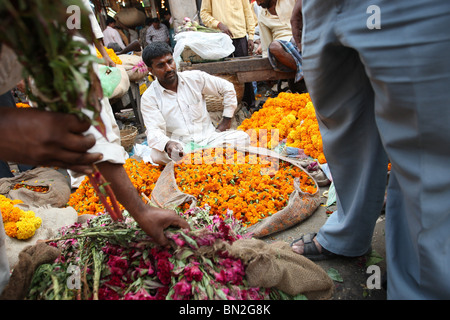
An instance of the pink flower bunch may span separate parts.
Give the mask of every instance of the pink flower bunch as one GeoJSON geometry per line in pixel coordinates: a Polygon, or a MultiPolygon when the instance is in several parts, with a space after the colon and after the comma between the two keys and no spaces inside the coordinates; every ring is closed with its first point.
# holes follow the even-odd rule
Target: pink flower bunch
{"type": "MultiPolygon", "coordinates": [[[[245,277],[245,265],[241,260],[230,256],[227,252],[215,249],[219,242],[230,244],[243,237],[238,233],[239,227],[234,222],[230,223],[217,216],[211,216],[206,210],[197,208],[186,212],[184,216],[193,226],[190,231],[171,229],[166,232],[166,236],[171,240],[171,248],[165,248],[158,246],[130,219],[117,223],[106,214],[95,217],[85,226],[78,225],[64,230],[62,239],[51,244],[62,249],[61,257],[56,260],[53,269],[64,273],[69,263],[76,263],[82,271],[83,286],[88,286],[74,294],[74,298],[108,300],[154,300],[171,299],[175,300],[234,299],[269,299],[269,289],[248,287],[245,277]],[[87,240],[80,241],[85,236],[87,240]],[[96,283],[91,279],[97,279],[96,283]]],[[[51,287],[54,279],[47,279],[51,287]]],[[[64,278],[68,278],[65,272],[64,278]]]]}
{"type": "Polygon", "coordinates": [[[218,260],[218,265],[222,267],[220,272],[216,273],[216,280],[223,284],[230,283],[234,285],[239,285],[243,284],[243,280],[245,276],[245,269],[244,265],[240,259],[235,259],[228,257],[218,260]]]}
{"type": "Polygon", "coordinates": [[[201,281],[203,277],[203,273],[200,268],[200,263],[196,261],[192,261],[185,267],[184,271],[185,273],[184,274],[188,282],[196,281],[199,282],[201,281]]]}
{"type": "Polygon", "coordinates": [[[172,297],[175,300],[187,300],[191,298],[192,296],[192,284],[185,279],[182,279],[174,285],[174,293],[172,297]]]}

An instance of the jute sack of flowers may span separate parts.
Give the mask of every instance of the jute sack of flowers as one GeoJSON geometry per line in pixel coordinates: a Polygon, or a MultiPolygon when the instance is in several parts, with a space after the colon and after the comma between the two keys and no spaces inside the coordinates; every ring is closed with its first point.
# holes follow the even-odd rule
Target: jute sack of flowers
{"type": "Polygon", "coordinates": [[[163,208],[167,208],[174,209],[179,206],[185,203],[191,202],[191,208],[195,207],[197,203],[197,200],[194,196],[181,192],[177,185],[174,175],[174,162],[169,162],[165,167],[161,173],[160,177],[159,177],[151,194],[151,201],[153,204],[163,208]]]}
{"type": "Polygon", "coordinates": [[[266,155],[273,158],[290,163],[299,168],[315,182],[316,187],[315,192],[309,193],[302,191],[300,187],[300,183],[298,179],[293,179],[294,189],[290,196],[286,207],[274,214],[264,219],[248,228],[248,232],[251,232],[253,237],[259,238],[281,231],[285,230],[303,221],[314,213],[321,203],[319,189],[316,180],[300,165],[294,160],[287,157],[281,156],[277,153],[264,148],[252,147],[240,148],[237,150],[253,152],[259,154],[266,155]]]}
{"type": "Polygon", "coordinates": [[[147,67],[140,56],[134,55],[124,54],[118,56],[121,61],[122,61],[122,65],[128,75],[130,81],[135,82],[136,82],[145,78],[149,73],[147,67]]]}
{"type": "MultiPolygon", "coordinates": [[[[311,193],[305,192],[301,190],[299,181],[294,179],[293,184],[294,190],[289,196],[289,200],[284,208],[269,216],[264,218],[247,229],[255,238],[259,238],[284,230],[301,222],[313,214],[320,204],[319,189],[315,180],[300,166],[295,162],[272,151],[267,149],[254,147],[237,148],[236,151],[265,157],[271,163],[277,163],[280,161],[288,162],[302,171],[313,181],[316,186],[315,191],[311,193]]],[[[185,202],[192,201],[191,207],[196,205],[198,200],[187,191],[183,193],[178,186],[175,177],[174,163],[169,163],[162,172],[151,195],[152,201],[162,207],[176,207],[181,205],[185,202]]]]}
{"type": "Polygon", "coordinates": [[[19,253],[19,261],[15,266],[14,271],[9,282],[0,295],[0,300],[20,300],[24,299],[27,293],[35,271],[39,268],[40,265],[54,261],[60,255],[60,250],[50,246],[43,242],[32,245],[28,245],[19,253]]]}
{"type": "Polygon", "coordinates": [[[326,300],[332,298],[334,291],[334,286],[333,282],[326,272],[321,267],[305,257],[294,252],[286,242],[280,241],[274,242],[270,244],[258,239],[247,239],[243,238],[237,240],[231,244],[220,242],[215,242],[215,249],[219,251],[222,250],[228,252],[231,256],[242,260],[246,267],[246,279],[251,287],[275,288],[288,294],[294,296],[300,293],[305,295],[310,300],[326,300]]]}
{"type": "Polygon", "coordinates": [[[71,192],[70,182],[64,175],[64,174],[52,168],[39,167],[31,170],[26,171],[21,174],[11,178],[4,178],[0,179],[0,193],[6,197],[15,200],[21,200],[26,204],[36,206],[49,206],[57,208],[64,207],[69,199],[71,192]]]}

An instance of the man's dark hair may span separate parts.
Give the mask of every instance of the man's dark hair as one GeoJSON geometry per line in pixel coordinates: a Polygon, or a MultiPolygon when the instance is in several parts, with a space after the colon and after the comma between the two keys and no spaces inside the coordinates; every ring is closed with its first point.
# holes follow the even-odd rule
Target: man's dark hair
{"type": "Polygon", "coordinates": [[[115,19],[109,16],[108,16],[106,20],[106,24],[107,26],[112,23],[115,23],[116,21],[115,19]]]}
{"type": "Polygon", "coordinates": [[[149,67],[151,67],[152,61],[153,59],[158,58],[164,56],[168,54],[173,54],[173,51],[171,46],[165,42],[159,41],[155,42],[152,42],[144,48],[142,55],[142,58],[145,64],[149,67]]]}

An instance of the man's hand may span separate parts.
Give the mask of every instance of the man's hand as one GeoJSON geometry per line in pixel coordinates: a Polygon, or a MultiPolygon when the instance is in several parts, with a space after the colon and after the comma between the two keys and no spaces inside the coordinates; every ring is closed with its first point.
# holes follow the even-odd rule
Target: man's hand
{"type": "Polygon", "coordinates": [[[0,158],[7,161],[39,166],[56,166],[87,174],[92,172],[92,164],[102,159],[102,153],[87,153],[88,150],[94,146],[96,141],[93,135],[82,135],[92,125],[88,120],[82,121],[75,115],[40,110],[32,108],[0,108],[0,132],[1,136],[0,143],[0,158]]]}
{"type": "Polygon", "coordinates": [[[189,229],[190,227],[187,221],[180,217],[176,212],[171,210],[153,207],[147,205],[145,211],[142,215],[140,214],[136,221],[137,221],[142,230],[148,234],[152,239],[156,243],[162,246],[166,246],[169,244],[168,240],[164,234],[164,230],[170,226],[174,227],[178,227],[182,229],[189,229]]]}
{"type": "Polygon", "coordinates": [[[254,45],[254,41],[250,39],[248,41],[248,55],[251,56],[253,55],[254,45]]]}
{"type": "Polygon", "coordinates": [[[225,117],[224,116],[222,120],[219,124],[216,129],[217,132],[222,132],[227,130],[231,128],[231,118],[225,117]]]}
{"type": "Polygon", "coordinates": [[[103,56],[104,62],[105,65],[109,67],[116,67],[115,61],[114,63],[113,61],[109,55],[105,55],[107,56],[103,56]]]}
{"type": "Polygon", "coordinates": [[[185,229],[189,229],[190,227],[186,220],[180,217],[175,211],[154,207],[147,204],[143,201],[131,181],[127,173],[122,165],[104,161],[97,164],[100,171],[106,180],[110,183],[117,200],[124,206],[139,225],[152,239],[156,243],[163,246],[168,245],[168,239],[165,237],[164,230],[170,226],[185,229]]]}
{"type": "Polygon", "coordinates": [[[100,40],[96,39],[94,42],[95,46],[102,56],[104,61],[104,64],[109,67],[115,67],[116,65],[108,54],[103,44],[100,40]]]}
{"type": "Polygon", "coordinates": [[[227,27],[229,26],[227,26],[221,22],[220,21],[217,27],[218,27],[220,31],[230,36],[231,37],[233,37],[233,35],[229,28],[227,27]]]}
{"type": "Polygon", "coordinates": [[[180,143],[173,141],[168,141],[165,147],[165,151],[172,160],[177,161],[184,157],[184,152],[183,147],[180,143]]]}

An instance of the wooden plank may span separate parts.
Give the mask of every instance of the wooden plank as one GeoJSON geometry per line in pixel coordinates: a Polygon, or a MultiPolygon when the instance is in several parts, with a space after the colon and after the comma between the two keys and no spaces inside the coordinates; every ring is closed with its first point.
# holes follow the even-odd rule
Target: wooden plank
{"type": "Polygon", "coordinates": [[[239,82],[239,83],[243,83],[255,81],[268,81],[275,80],[290,79],[295,77],[295,72],[282,72],[274,71],[273,69],[271,70],[254,71],[238,72],[236,74],[237,78],[239,82]]]}
{"type": "Polygon", "coordinates": [[[242,72],[264,70],[269,70],[273,69],[268,59],[269,58],[255,58],[241,57],[246,59],[235,58],[225,61],[205,63],[199,63],[193,64],[185,63],[179,66],[183,70],[201,70],[207,72],[211,74],[233,74],[237,72],[242,72]]]}

